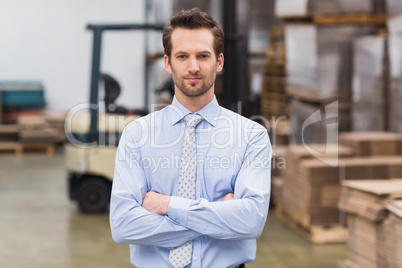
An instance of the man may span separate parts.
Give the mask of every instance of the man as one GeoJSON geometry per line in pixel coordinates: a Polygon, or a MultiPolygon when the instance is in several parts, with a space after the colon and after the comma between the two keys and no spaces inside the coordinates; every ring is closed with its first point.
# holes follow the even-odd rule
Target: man
{"type": "Polygon", "coordinates": [[[223,28],[207,14],[194,9],[178,13],[164,29],[163,40],[165,51],[164,61],[167,72],[172,75],[175,86],[175,98],[170,106],[135,121],[126,127],[118,147],[111,201],[110,221],[113,238],[118,243],[130,244],[132,264],[138,267],[218,267],[239,267],[254,260],[256,251],[256,239],[262,232],[268,212],[270,188],[271,147],[266,129],[254,122],[219,106],[214,95],[215,75],[223,69],[223,28]]]}

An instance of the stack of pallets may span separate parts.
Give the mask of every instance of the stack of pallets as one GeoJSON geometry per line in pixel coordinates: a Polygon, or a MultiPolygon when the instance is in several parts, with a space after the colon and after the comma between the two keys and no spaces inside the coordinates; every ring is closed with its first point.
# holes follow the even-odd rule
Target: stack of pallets
{"type": "MultiPolygon", "coordinates": [[[[273,186],[274,200],[276,207],[275,211],[278,216],[294,229],[304,235],[310,242],[317,243],[346,242],[346,230],[339,222],[339,215],[336,211],[337,197],[339,193],[339,178],[337,177],[336,168],[326,163],[316,159],[303,145],[290,145],[284,154],[286,166],[282,171],[281,177],[282,181],[277,178],[273,186]],[[277,189],[279,183],[280,189],[277,189]]],[[[338,157],[347,158],[352,157],[352,151],[348,147],[317,144],[311,144],[312,148],[318,152],[325,152],[323,160],[327,161],[332,161],[338,157]]]]}
{"type": "Polygon", "coordinates": [[[0,124],[0,152],[7,151],[5,152],[12,151],[13,151],[17,153],[21,150],[21,146],[19,142],[18,141],[18,126],[15,124],[0,124]]]}
{"type": "Polygon", "coordinates": [[[20,117],[18,120],[18,127],[19,141],[21,145],[21,153],[26,150],[46,150],[47,155],[54,155],[56,143],[60,142],[61,131],[60,126],[55,125],[48,121],[42,116],[39,117],[20,117]]]}
{"type": "Polygon", "coordinates": [[[328,1],[318,0],[301,1],[297,0],[289,0],[283,1],[277,0],[276,5],[276,14],[284,20],[284,34],[286,42],[286,92],[292,99],[290,106],[290,119],[292,123],[292,143],[304,143],[337,142],[333,140],[327,140],[327,123],[328,116],[323,116],[329,105],[337,105],[337,113],[330,116],[338,120],[338,131],[350,131],[350,115],[353,62],[353,40],[359,37],[378,33],[381,28],[385,26],[386,19],[384,5],[382,0],[332,0],[328,1]],[[304,123],[312,116],[316,119],[309,123],[309,129],[304,123]],[[314,113],[319,113],[314,117],[314,113]]]}
{"type": "Polygon", "coordinates": [[[262,91],[261,96],[261,107],[262,115],[267,119],[277,118],[282,117],[287,118],[289,114],[289,100],[286,91],[286,54],[284,32],[282,26],[276,26],[269,29],[270,42],[266,51],[267,59],[264,70],[262,91]]]}

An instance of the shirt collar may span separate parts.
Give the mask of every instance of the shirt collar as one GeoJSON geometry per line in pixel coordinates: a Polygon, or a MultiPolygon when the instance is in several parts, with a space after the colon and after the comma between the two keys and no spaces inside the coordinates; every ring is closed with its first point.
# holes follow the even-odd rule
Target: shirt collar
{"type": "MultiPolygon", "coordinates": [[[[217,116],[219,115],[220,111],[220,107],[216,99],[216,97],[214,94],[214,98],[206,105],[198,111],[196,113],[202,116],[208,122],[213,126],[217,125],[216,124],[217,116]]],[[[172,103],[168,108],[173,111],[170,114],[170,120],[172,125],[174,125],[184,118],[184,117],[192,112],[184,106],[177,100],[175,96],[174,97],[172,103]]]]}

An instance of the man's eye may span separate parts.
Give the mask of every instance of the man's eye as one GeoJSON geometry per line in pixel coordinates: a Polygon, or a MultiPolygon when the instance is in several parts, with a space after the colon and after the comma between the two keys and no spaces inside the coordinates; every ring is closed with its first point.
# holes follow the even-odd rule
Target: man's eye
{"type": "Polygon", "coordinates": [[[200,55],[200,58],[208,58],[208,55],[204,54],[206,55],[200,55]]]}
{"type": "Polygon", "coordinates": [[[187,57],[184,55],[179,55],[178,58],[181,59],[185,59],[187,57]]]}

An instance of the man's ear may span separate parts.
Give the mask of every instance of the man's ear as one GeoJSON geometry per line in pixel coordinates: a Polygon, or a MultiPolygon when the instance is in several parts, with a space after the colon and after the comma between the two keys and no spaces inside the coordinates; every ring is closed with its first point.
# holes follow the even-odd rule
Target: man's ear
{"type": "Polygon", "coordinates": [[[172,71],[171,66],[169,62],[169,57],[166,55],[164,55],[164,62],[166,71],[170,74],[172,74],[172,71]]]}
{"type": "Polygon", "coordinates": [[[219,57],[218,55],[217,66],[217,72],[220,73],[218,72],[222,71],[224,64],[224,58],[223,53],[220,53],[219,57]]]}

